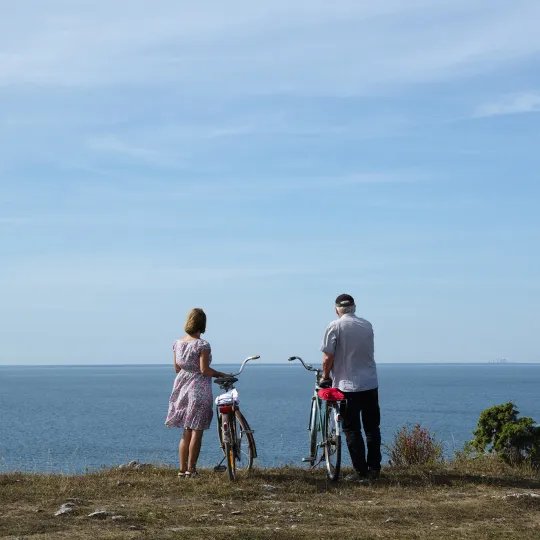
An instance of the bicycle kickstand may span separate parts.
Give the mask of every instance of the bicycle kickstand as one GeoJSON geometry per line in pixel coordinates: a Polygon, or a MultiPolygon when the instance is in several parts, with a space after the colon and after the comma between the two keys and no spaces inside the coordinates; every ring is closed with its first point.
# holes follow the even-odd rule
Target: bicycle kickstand
{"type": "Polygon", "coordinates": [[[222,465],[225,460],[225,456],[224,456],[220,463],[213,468],[214,472],[223,472],[226,470],[226,466],[224,465],[222,465]]]}
{"type": "Polygon", "coordinates": [[[319,466],[322,462],[324,458],[324,452],[315,464],[310,467],[311,471],[315,470],[315,468],[319,466]]]}

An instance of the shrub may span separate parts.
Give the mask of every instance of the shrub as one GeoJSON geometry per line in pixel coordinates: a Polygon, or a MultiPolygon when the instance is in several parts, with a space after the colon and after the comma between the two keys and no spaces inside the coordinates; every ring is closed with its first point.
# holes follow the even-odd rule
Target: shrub
{"type": "Polygon", "coordinates": [[[434,433],[433,436],[428,429],[423,428],[418,424],[413,426],[407,425],[395,432],[392,444],[385,445],[385,449],[390,459],[390,464],[396,466],[424,465],[437,463],[442,460],[443,454],[443,448],[441,442],[436,441],[434,433]]]}
{"type": "Polygon", "coordinates": [[[477,429],[472,433],[475,437],[466,447],[480,453],[493,453],[510,465],[517,465],[527,462],[533,465],[540,465],[540,428],[532,418],[524,417],[518,418],[519,412],[515,407],[515,403],[510,402],[492,407],[483,411],[479,418],[477,429]]]}

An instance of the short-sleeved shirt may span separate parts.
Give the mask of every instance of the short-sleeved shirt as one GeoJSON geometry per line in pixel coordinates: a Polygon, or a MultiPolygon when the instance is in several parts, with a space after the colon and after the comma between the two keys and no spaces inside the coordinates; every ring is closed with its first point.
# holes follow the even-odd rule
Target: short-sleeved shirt
{"type": "Polygon", "coordinates": [[[345,392],[356,392],[374,389],[378,387],[378,381],[376,365],[374,358],[374,335],[372,326],[370,322],[353,314],[345,314],[341,318],[331,322],[326,330],[321,347],[322,352],[334,355],[334,361],[332,371],[334,386],[345,392]]]}

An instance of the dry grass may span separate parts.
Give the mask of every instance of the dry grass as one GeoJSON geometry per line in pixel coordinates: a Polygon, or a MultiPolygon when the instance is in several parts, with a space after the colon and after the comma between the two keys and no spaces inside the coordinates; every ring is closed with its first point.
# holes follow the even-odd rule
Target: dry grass
{"type": "Polygon", "coordinates": [[[178,479],[174,470],[163,468],[140,470],[111,470],[79,476],[0,474],[0,538],[21,539],[131,539],[215,538],[252,539],[363,538],[406,539],[438,538],[477,539],[540,539],[540,497],[514,494],[540,494],[540,476],[533,471],[511,470],[493,460],[477,460],[438,467],[434,470],[385,470],[384,477],[368,485],[343,482],[328,484],[322,470],[311,474],[307,470],[288,468],[256,471],[251,478],[231,484],[225,475],[206,471],[197,479],[178,479]],[[121,521],[89,519],[88,514],[98,509],[104,509],[125,516],[121,521]],[[54,517],[55,510],[71,498],[76,504],[73,515],[54,517]],[[265,483],[277,488],[267,490],[265,483]]]}

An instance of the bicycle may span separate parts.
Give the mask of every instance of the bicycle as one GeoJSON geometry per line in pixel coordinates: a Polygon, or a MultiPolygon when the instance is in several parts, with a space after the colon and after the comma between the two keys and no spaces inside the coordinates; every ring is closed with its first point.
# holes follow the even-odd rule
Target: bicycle
{"type": "Polygon", "coordinates": [[[346,404],[343,394],[337,389],[331,389],[330,397],[326,397],[325,393],[320,394],[323,389],[320,385],[322,374],[322,370],[314,368],[310,365],[305,363],[300,357],[289,357],[289,361],[299,360],[305,369],[316,373],[316,382],[311,404],[309,425],[308,429],[310,433],[309,456],[301,461],[310,463],[312,470],[325,459],[327,475],[330,480],[335,481],[339,479],[341,463],[341,406],[346,404]],[[323,450],[320,459],[316,461],[319,448],[323,450]]]}
{"type": "Polygon", "coordinates": [[[226,393],[216,398],[217,426],[220,446],[224,456],[220,463],[214,469],[217,473],[226,469],[222,464],[226,459],[226,468],[228,472],[229,480],[234,481],[238,478],[239,472],[243,472],[246,476],[250,474],[254,460],[257,456],[254,433],[239,408],[238,393],[233,384],[238,381],[237,376],[241,374],[247,362],[261,358],[259,356],[253,356],[244,360],[238,373],[225,377],[217,377],[214,382],[226,393]]]}

